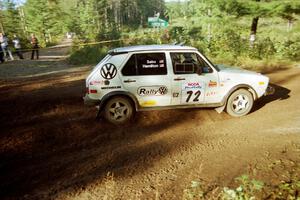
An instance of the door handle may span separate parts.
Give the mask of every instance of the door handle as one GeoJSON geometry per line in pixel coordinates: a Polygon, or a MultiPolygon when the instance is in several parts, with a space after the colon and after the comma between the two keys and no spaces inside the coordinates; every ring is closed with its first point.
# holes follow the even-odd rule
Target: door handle
{"type": "Polygon", "coordinates": [[[136,80],[127,79],[129,80],[124,80],[124,83],[129,83],[136,82],[136,80]]]}
{"type": "Polygon", "coordinates": [[[180,81],[185,80],[185,78],[175,78],[174,81],[180,81]]]}

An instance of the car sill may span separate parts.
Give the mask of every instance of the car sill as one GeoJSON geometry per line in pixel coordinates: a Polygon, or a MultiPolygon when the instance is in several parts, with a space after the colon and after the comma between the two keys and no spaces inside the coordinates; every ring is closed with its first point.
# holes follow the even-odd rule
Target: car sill
{"type": "Polygon", "coordinates": [[[183,105],[167,106],[151,107],[139,107],[138,111],[144,111],[161,110],[178,109],[197,108],[214,108],[219,107],[225,105],[221,103],[215,103],[213,104],[199,104],[183,105]]]}

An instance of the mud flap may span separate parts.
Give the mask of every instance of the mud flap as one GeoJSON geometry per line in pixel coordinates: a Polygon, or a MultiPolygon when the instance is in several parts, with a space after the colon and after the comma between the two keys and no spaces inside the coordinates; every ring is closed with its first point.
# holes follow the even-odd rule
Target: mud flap
{"type": "Polygon", "coordinates": [[[101,111],[100,106],[96,106],[96,107],[98,110],[96,117],[96,120],[100,120],[101,118],[101,111]]]}
{"type": "Polygon", "coordinates": [[[215,108],[215,109],[219,114],[223,112],[225,108],[226,105],[223,105],[223,106],[215,108]]]}

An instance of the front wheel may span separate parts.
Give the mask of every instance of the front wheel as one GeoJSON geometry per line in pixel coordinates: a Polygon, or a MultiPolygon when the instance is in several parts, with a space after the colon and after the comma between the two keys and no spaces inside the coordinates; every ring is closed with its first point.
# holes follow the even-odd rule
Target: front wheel
{"type": "Polygon", "coordinates": [[[123,97],[114,97],[107,102],[104,109],[104,115],[105,119],[112,123],[117,125],[126,123],[127,122],[132,118],[134,110],[133,111],[133,107],[131,103],[127,98],[123,97]]]}
{"type": "Polygon", "coordinates": [[[251,111],[254,102],[252,94],[247,90],[245,89],[240,89],[232,93],[227,102],[226,110],[229,115],[236,117],[238,117],[246,115],[251,111]]]}

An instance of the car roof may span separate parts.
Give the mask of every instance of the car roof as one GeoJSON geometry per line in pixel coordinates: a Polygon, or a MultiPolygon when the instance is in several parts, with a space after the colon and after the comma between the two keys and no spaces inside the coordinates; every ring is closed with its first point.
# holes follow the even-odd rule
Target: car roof
{"type": "Polygon", "coordinates": [[[197,50],[196,48],[187,46],[173,45],[140,45],[138,46],[131,46],[116,48],[109,51],[110,54],[119,54],[131,52],[149,51],[174,50],[197,50]]]}

